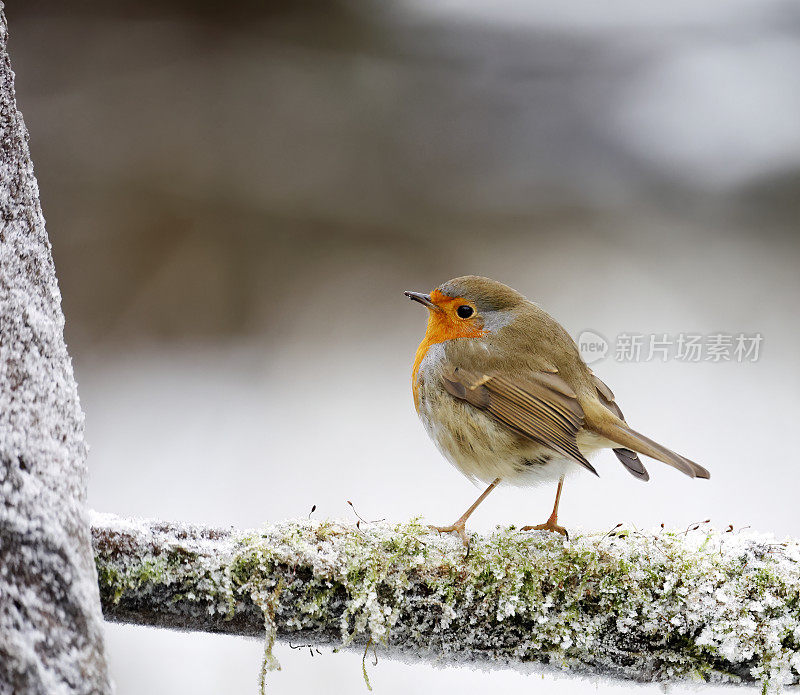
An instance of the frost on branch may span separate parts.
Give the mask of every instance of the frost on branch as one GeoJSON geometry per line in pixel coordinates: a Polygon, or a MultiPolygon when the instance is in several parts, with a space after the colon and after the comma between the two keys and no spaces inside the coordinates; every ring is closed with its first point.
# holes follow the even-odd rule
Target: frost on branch
{"type": "Polygon", "coordinates": [[[689,680],[791,684],[800,680],[800,543],[750,533],[618,531],[612,535],[581,535],[566,545],[560,536],[503,529],[485,537],[474,536],[468,558],[459,539],[432,535],[416,522],[399,526],[308,521],[286,522],[255,531],[214,530],[160,522],[128,521],[103,514],[93,518],[93,537],[105,616],[110,620],[247,635],[263,634],[266,623],[268,636],[320,644],[362,646],[371,643],[391,655],[419,657],[440,663],[479,662],[501,665],[546,664],[553,668],[645,681],[689,680]]]}
{"type": "Polygon", "coordinates": [[[83,438],[83,420],[70,361],[63,338],[64,318],[27,143],[27,132],[15,103],[13,77],[6,47],[8,35],[6,21],[0,4],[0,275],[0,693],[47,693],[102,693],[110,691],[102,643],[102,620],[85,509],[85,446],[83,438]]]}

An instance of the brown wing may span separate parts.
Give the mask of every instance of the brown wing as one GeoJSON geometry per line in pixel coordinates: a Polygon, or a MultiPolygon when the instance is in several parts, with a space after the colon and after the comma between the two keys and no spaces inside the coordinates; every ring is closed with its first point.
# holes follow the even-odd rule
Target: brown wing
{"type": "MultiPolygon", "coordinates": [[[[639,458],[636,452],[626,448],[615,448],[613,451],[618,459],[629,472],[635,477],[645,481],[649,480],[649,474],[639,458]]],[[[624,421],[624,417],[621,410],[614,400],[614,395],[610,388],[595,375],[592,374],[598,394],[602,403],[618,417],[624,421]]]]}
{"type": "Polygon", "coordinates": [[[556,374],[540,372],[533,373],[524,379],[510,379],[497,374],[489,375],[451,367],[444,374],[444,386],[450,394],[484,411],[520,435],[540,443],[575,461],[597,475],[596,470],[581,453],[577,445],[576,436],[584,423],[584,414],[575,394],[566,382],[556,374]]]}

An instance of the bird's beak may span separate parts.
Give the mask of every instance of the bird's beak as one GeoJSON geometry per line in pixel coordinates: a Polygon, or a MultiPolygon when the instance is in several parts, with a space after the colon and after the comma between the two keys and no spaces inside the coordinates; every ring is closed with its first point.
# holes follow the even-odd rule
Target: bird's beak
{"type": "Polygon", "coordinates": [[[404,294],[413,301],[416,301],[422,304],[431,310],[437,311],[441,311],[442,309],[431,301],[430,295],[417,292],[405,291],[404,294]]]}

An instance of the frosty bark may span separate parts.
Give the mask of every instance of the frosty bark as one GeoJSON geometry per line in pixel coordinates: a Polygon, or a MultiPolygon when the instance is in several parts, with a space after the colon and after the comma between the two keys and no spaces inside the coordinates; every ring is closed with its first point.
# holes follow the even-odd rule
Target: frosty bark
{"type": "Polygon", "coordinates": [[[800,543],[750,533],[698,531],[649,533],[620,529],[613,533],[577,536],[568,544],[553,534],[501,530],[487,537],[473,536],[469,557],[458,539],[433,535],[418,523],[399,525],[296,521],[244,532],[95,515],[92,528],[104,613],[109,620],[174,628],[247,635],[267,634],[299,643],[376,646],[379,654],[412,656],[440,663],[490,662],[496,665],[545,664],[549,667],[644,681],[763,681],[772,685],[797,683],[800,678],[800,543]]]}
{"type": "Polygon", "coordinates": [[[13,76],[7,51],[7,24],[0,2],[0,209],[3,217],[0,232],[0,693],[28,694],[99,693],[110,692],[102,639],[102,620],[85,509],[85,446],[83,438],[83,421],[71,365],[63,337],[64,318],[27,143],[27,132],[15,102],[13,76]]]}

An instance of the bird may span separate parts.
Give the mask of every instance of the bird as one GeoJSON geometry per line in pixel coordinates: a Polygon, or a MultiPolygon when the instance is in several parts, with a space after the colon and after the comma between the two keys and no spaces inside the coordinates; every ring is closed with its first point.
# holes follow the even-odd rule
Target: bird
{"type": "Polygon", "coordinates": [[[412,370],[412,401],[425,429],[444,457],[471,481],[489,485],[458,520],[447,526],[429,526],[435,531],[458,534],[469,548],[466,521],[498,484],[522,486],[558,481],[555,502],[550,517],[542,524],[523,526],[522,531],[541,530],[556,532],[569,538],[567,530],[558,523],[558,511],[565,475],[581,469],[599,475],[588,458],[601,449],[611,448],[622,465],[635,477],[646,482],[650,477],[639,457],[639,453],[670,465],[692,478],[709,479],[708,470],[629,427],[611,389],[595,375],[582,358],[574,340],[554,318],[513,288],[486,277],[467,275],[446,281],[428,293],[405,291],[405,296],[428,309],[426,333],[416,352],[412,370]]]}

